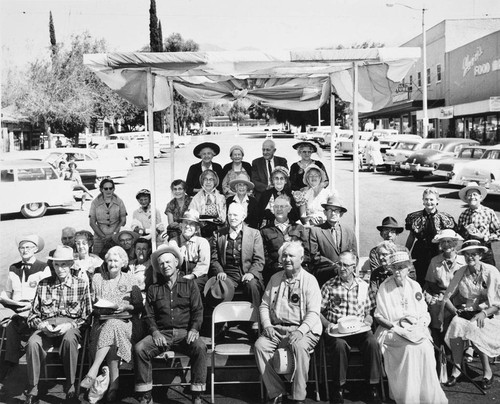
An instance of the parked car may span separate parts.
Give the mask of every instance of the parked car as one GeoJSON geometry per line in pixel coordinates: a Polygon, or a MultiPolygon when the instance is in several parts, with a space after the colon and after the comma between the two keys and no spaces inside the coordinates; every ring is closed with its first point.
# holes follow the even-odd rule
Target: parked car
{"type": "Polygon", "coordinates": [[[431,173],[434,175],[440,177],[445,180],[449,180],[451,177],[453,172],[469,162],[474,161],[480,159],[488,148],[488,146],[471,146],[462,148],[456,157],[444,157],[440,159],[434,163],[434,171],[431,173]]]}
{"type": "Polygon", "coordinates": [[[79,171],[82,169],[93,169],[96,171],[97,181],[107,177],[112,178],[116,178],[127,177],[130,173],[132,169],[130,162],[121,156],[100,155],[95,149],[69,148],[60,149],[50,150],[50,154],[43,160],[55,167],[61,159],[65,159],[69,156],[74,157],[79,171]]]}
{"type": "MultiPolygon", "coordinates": [[[[412,139],[423,140],[419,135],[409,134],[401,134],[395,133],[397,134],[391,134],[386,136],[382,138],[377,137],[380,143],[380,150],[383,156],[387,153],[386,152],[396,145],[399,140],[404,139],[412,139]]],[[[372,131],[372,137],[369,139],[372,140],[375,136],[372,131]]]]}
{"type": "Polygon", "coordinates": [[[384,157],[383,155],[385,165],[387,169],[392,170],[399,170],[401,164],[405,162],[410,155],[415,151],[421,148],[422,144],[424,140],[419,136],[414,137],[414,135],[398,135],[398,139],[394,145],[390,149],[386,150],[384,157]]]}
{"type": "MultiPolygon", "coordinates": [[[[150,157],[149,150],[149,143],[145,141],[104,140],[95,141],[93,148],[98,151],[102,155],[106,155],[115,156],[120,155],[127,159],[132,166],[136,166],[140,165],[144,162],[149,161],[150,157]]],[[[161,153],[159,147],[155,147],[155,157],[160,157],[161,153]]]]}
{"type": "MultiPolygon", "coordinates": [[[[349,138],[349,136],[352,136],[353,132],[352,130],[344,129],[337,129],[335,130],[336,142],[336,148],[338,152],[338,143],[349,138]]],[[[331,131],[327,131],[329,132],[325,134],[323,144],[320,143],[320,147],[325,148],[323,149],[331,148],[332,139],[331,135],[331,131]]]]}
{"type": "Polygon", "coordinates": [[[500,146],[492,146],[492,147],[485,151],[481,159],[470,162],[466,164],[461,168],[460,172],[454,173],[453,177],[453,183],[450,179],[450,184],[465,186],[470,182],[475,182],[487,188],[489,194],[500,195],[500,146]]]}
{"type": "Polygon", "coordinates": [[[0,214],[8,213],[21,212],[24,217],[29,218],[41,217],[46,213],[47,209],[53,207],[70,206],[74,203],[73,192],[73,184],[58,177],[57,173],[51,165],[45,162],[33,160],[13,160],[9,161],[0,161],[0,172],[2,191],[3,196],[0,199],[0,214]]]}
{"type": "Polygon", "coordinates": [[[431,174],[434,169],[434,163],[441,158],[448,156],[456,156],[462,148],[468,146],[477,145],[480,143],[472,139],[456,138],[438,138],[436,139],[426,139],[422,145],[421,149],[411,154],[406,161],[406,162],[400,165],[402,171],[410,173],[416,178],[420,179],[431,174]]]}
{"type": "MultiPolygon", "coordinates": [[[[347,139],[343,139],[337,142],[337,149],[343,156],[348,157],[353,157],[353,141],[354,135],[350,135],[347,139]]],[[[358,132],[358,147],[361,152],[363,150],[367,142],[372,136],[372,132],[358,132]]]]}

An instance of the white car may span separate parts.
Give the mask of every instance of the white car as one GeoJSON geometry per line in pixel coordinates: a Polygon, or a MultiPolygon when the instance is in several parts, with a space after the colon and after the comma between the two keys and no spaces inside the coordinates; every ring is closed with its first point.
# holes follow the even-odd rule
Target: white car
{"type": "Polygon", "coordinates": [[[495,146],[485,152],[481,158],[481,159],[470,162],[464,165],[459,173],[454,173],[450,184],[466,186],[470,182],[476,182],[488,189],[488,194],[500,195],[500,146],[495,146]]]}
{"type": "Polygon", "coordinates": [[[461,171],[462,167],[472,161],[476,161],[482,157],[487,149],[492,148],[488,146],[469,146],[461,149],[457,156],[447,157],[437,160],[434,164],[434,170],[432,174],[446,180],[450,180],[455,173],[461,171]]]}
{"type": "MultiPolygon", "coordinates": [[[[126,141],[122,140],[102,140],[95,144],[94,149],[101,155],[106,155],[115,157],[120,155],[127,159],[131,165],[136,166],[141,165],[142,163],[150,160],[149,143],[145,140],[126,141]]],[[[155,143],[154,150],[154,157],[157,158],[161,156],[160,148],[155,143]]]]}
{"type": "MultiPolygon", "coordinates": [[[[338,152],[338,144],[340,141],[347,140],[351,135],[352,137],[353,132],[352,130],[344,129],[337,129],[335,130],[336,142],[336,146],[335,146],[338,152]]],[[[331,148],[332,139],[331,132],[332,131],[328,131],[325,135],[324,139],[324,143],[319,145],[323,148],[331,148]]]]}
{"type": "Polygon", "coordinates": [[[396,142],[390,149],[386,150],[384,157],[384,164],[390,169],[396,170],[399,169],[400,165],[405,162],[410,155],[421,147],[423,140],[420,136],[410,135],[398,135],[396,142]]]}
{"type": "Polygon", "coordinates": [[[56,168],[60,159],[65,159],[69,156],[74,157],[78,168],[95,169],[98,182],[99,181],[104,178],[118,178],[127,177],[133,169],[129,161],[122,156],[99,155],[99,152],[93,149],[71,148],[65,148],[61,149],[51,149],[49,154],[44,160],[56,168]]]}
{"type": "MultiPolygon", "coordinates": [[[[337,149],[343,156],[348,157],[353,157],[353,141],[354,135],[350,135],[349,138],[337,141],[337,149]]],[[[358,132],[358,148],[360,152],[364,150],[365,145],[372,136],[372,132],[358,132]]]]}
{"type": "Polygon", "coordinates": [[[71,181],[66,181],[59,177],[52,166],[45,162],[30,160],[12,160],[8,161],[0,161],[0,170],[2,194],[3,195],[0,199],[0,214],[9,213],[21,212],[24,217],[29,218],[34,218],[43,216],[46,212],[48,208],[55,207],[70,206],[74,203],[73,192],[73,185],[71,181]]]}

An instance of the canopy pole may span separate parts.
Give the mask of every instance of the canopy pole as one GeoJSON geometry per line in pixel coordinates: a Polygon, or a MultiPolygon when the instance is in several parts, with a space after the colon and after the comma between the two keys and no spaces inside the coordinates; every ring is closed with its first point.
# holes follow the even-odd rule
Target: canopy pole
{"type": "Polygon", "coordinates": [[[173,81],[170,79],[168,80],[170,92],[170,102],[171,100],[170,109],[169,125],[170,127],[170,155],[171,171],[170,169],[171,178],[170,185],[175,179],[175,141],[174,136],[175,138],[174,121],[174,96],[173,81]]]}
{"type": "Polygon", "coordinates": [[[147,119],[149,135],[149,162],[150,180],[151,202],[151,208],[152,212],[151,219],[151,228],[150,230],[152,246],[152,250],[156,251],[156,204],[155,173],[154,142],[155,144],[154,133],[154,127],[153,110],[154,106],[153,83],[153,76],[150,67],[147,70],[147,91],[148,119],[147,119]]]}
{"type": "Polygon", "coordinates": [[[335,121],[335,98],[333,82],[333,76],[331,73],[330,78],[330,104],[331,136],[331,168],[330,183],[331,193],[335,192],[336,187],[335,186],[335,164],[336,144],[335,121]]]}
{"type": "Polygon", "coordinates": [[[359,219],[359,152],[358,115],[358,66],[356,62],[353,62],[353,118],[352,116],[353,124],[353,190],[354,196],[353,200],[354,210],[354,229],[356,240],[358,255],[360,254],[359,245],[360,230],[359,219]]]}

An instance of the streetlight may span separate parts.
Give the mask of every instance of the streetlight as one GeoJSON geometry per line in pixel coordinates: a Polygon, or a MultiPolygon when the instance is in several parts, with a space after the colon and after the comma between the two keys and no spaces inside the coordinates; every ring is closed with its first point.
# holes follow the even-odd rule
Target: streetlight
{"type": "Polygon", "coordinates": [[[421,11],[422,15],[422,59],[423,73],[422,71],[423,79],[422,99],[423,105],[423,138],[428,138],[428,129],[429,121],[428,123],[427,98],[427,68],[426,45],[426,40],[425,17],[425,11],[427,11],[426,7],[418,8],[413,7],[402,3],[396,2],[387,2],[386,5],[388,7],[393,7],[394,5],[398,5],[409,9],[417,11],[421,11]]]}

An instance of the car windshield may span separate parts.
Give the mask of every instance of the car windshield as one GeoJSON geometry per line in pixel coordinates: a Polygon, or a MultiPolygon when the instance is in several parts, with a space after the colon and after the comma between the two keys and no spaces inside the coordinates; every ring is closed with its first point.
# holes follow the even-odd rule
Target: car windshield
{"type": "Polygon", "coordinates": [[[395,148],[395,149],[404,150],[414,150],[414,149],[416,145],[415,143],[399,142],[395,148]]]}
{"type": "Polygon", "coordinates": [[[486,159],[500,159],[500,150],[493,150],[486,152],[483,158],[486,159]]]}
{"type": "Polygon", "coordinates": [[[443,144],[442,143],[438,143],[432,142],[426,144],[421,148],[425,149],[440,150],[443,148],[443,144]]]}
{"type": "Polygon", "coordinates": [[[477,159],[481,158],[484,152],[484,150],[482,149],[468,148],[463,148],[460,152],[458,156],[458,158],[469,159],[477,159]]]}

